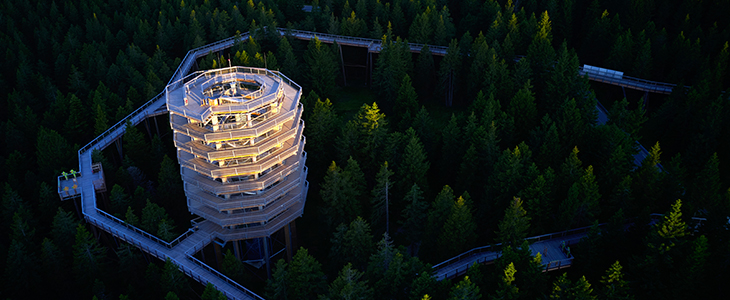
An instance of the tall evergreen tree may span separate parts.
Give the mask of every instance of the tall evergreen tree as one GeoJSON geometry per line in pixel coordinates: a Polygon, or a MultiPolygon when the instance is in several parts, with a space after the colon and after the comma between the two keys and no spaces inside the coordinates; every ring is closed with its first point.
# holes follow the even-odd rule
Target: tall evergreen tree
{"type": "Polygon", "coordinates": [[[514,263],[510,263],[504,270],[504,275],[501,282],[499,284],[499,289],[497,290],[496,297],[492,297],[495,299],[519,299],[519,290],[517,286],[513,285],[513,283],[515,280],[515,274],[517,271],[514,266],[514,263]]]}
{"type": "Polygon", "coordinates": [[[350,264],[348,263],[340,272],[338,277],[329,285],[329,292],[326,297],[320,296],[320,299],[340,300],[363,300],[372,299],[372,289],[368,284],[367,280],[362,279],[364,273],[360,272],[350,264]]]}
{"type": "MultiPolygon", "coordinates": [[[[389,232],[390,220],[390,208],[396,201],[391,197],[392,191],[393,181],[390,177],[395,173],[388,169],[388,161],[384,162],[376,176],[375,181],[375,185],[371,192],[371,223],[378,233],[381,231],[389,232]]],[[[400,210],[393,210],[393,213],[400,210]]]]}
{"type": "Polygon", "coordinates": [[[412,84],[410,76],[406,74],[403,79],[397,94],[394,105],[394,115],[399,116],[400,120],[398,123],[401,130],[404,130],[412,124],[418,111],[418,102],[417,100],[418,96],[412,84]]]}
{"type": "Polygon", "coordinates": [[[521,241],[526,237],[530,224],[530,218],[524,208],[522,208],[522,199],[515,197],[514,198],[509,207],[505,211],[505,216],[499,224],[499,231],[497,232],[498,238],[498,242],[504,245],[510,244],[514,245],[521,244],[521,241]]]}
{"type": "Polygon", "coordinates": [[[463,280],[456,284],[452,289],[450,295],[449,300],[477,300],[482,298],[479,287],[473,283],[471,281],[467,275],[463,280]]]}
{"type": "Polygon", "coordinates": [[[321,264],[312,256],[308,252],[306,248],[300,248],[293,258],[288,268],[288,290],[287,295],[293,295],[306,298],[311,299],[324,292],[326,288],[326,283],[324,274],[321,269],[321,264]]]}
{"type": "Polygon", "coordinates": [[[413,247],[414,245],[417,250],[417,246],[423,238],[426,223],[428,215],[427,214],[428,204],[423,199],[422,191],[420,189],[415,182],[404,198],[403,202],[408,204],[402,212],[401,223],[403,234],[413,247]]]}
{"type": "Polygon", "coordinates": [[[324,211],[326,223],[332,228],[338,224],[346,222],[353,219],[360,214],[360,205],[357,201],[362,192],[353,186],[349,175],[336,165],[333,160],[328,170],[321,187],[320,194],[325,204],[324,211]]]}
{"type": "Polygon", "coordinates": [[[400,190],[403,191],[408,190],[413,183],[418,184],[419,187],[423,187],[423,190],[427,191],[428,189],[427,174],[430,167],[430,162],[428,161],[427,154],[418,136],[416,135],[414,130],[409,128],[406,133],[409,138],[403,154],[403,162],[399,170],[401,180],[400,183],[400,190]]]}
{"type": "Polygon", "coordinates": [[[323,44],[317,37],[310,41],[307,50],[304,55],[305,62],[307,63],[308,71],[306,74],[308,81],[314,90],[320,95],[327,97],[331,95],[332,89],[335,85],[335,80],[338,73],[337,63],[329,47],[323,44]]]}
{"type": "Polygon", "coordinates": [[[450,215],[445,222],[439,240],[439,250],[441,248],[445,257],[452,256],[473,247],[477,237],[476,231],[477,227],[472,214],[472,209],[466,202],[463,197],[459,197],[453,204],[450,215]]]}
{"type": "Polygon", "coordinates": [[[559,209],[561,212],[561,222],[566,227],[571,227],[585,225],[597,218],[600,212],[599,201],[601,197],[598,186],[593,173],[593,167],[589,165],[585,170],[583,174],[571,187],[568,192],[568,198],[562,202],[559,209]]]}
{"type": "Polygon", "coordinates": [[[633,299],[633,296],[629,294],[629,289],[628,282],[623,279],[624,275],[622,270],[623,268],[619,262],[620,261],[615,261],[611,266],[606,272],[601,281],[605,286],[602,292],[602,298],[606,299],[617,300],[621,299],[628,300],[633,299]]]}
{"type": "Polygon", "coordinates": [[[341,224],[337,229],[333,238],[331,239],[332,245],[330,252],[330,257],[338,269],[340,265],[352,264],[355,269],[366,270],[368,259],[375,249],[373,241],[373,237],[370,226],[363,218],[357,216],[349,225],[341,224]]]}
{"type": "Polygon", "coordinates": [[[93,237],[89,231],[80,223],[76,229],[76,241],[73,247],[73,270],[79,283],[91,284],[95,278],[99,278],[106,273],[106,248],[102,247],[93,237]]]}
{"type": "Polygon", "coordinates": [[[533,37],[528,49],[527,58],[533,71],[536,84],[536,91],[539,95],[544,90],[544,86],[540,86],[546,81],[554,63],[555,57],[555,51],[552,45],[552,25],[547,10],[541,14],[539,23],[537,27],[537,31],[533,37]]]}
{"type": "Polygon", "coordinates": [[[307,138],[311,141],[309,147],[312,147],[312,152],[322,154],[312,158],[317,162],[333,157],[332,150],[331,143],[335,138],[337,133],[336,130],[338,126],[338,117],[333,107],[332,102],[328,99],[323,100],[316,99],[311,116],[307,120],[307,125],[305,129],[307,138]]]}

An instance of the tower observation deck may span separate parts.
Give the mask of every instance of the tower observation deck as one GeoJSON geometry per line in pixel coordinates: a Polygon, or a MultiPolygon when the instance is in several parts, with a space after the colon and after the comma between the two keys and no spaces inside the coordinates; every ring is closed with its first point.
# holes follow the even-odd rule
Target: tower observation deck
{"type": "Polygon", "coordinates": [[[299,102],[301,88],[278,73],[264,69],[243,67],[232,67],[195,72],[169,84],[165,89],[166,103],[174,136],[189,211],[219,226],[216,236],[225,242],[268,237],[302,215],[307,192],[305,159],[302,112],[303,108],[299,102]]]}

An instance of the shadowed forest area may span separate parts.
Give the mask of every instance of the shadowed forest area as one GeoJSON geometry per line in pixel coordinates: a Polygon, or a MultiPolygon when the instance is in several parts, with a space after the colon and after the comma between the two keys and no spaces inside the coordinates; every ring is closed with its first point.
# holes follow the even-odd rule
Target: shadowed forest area
{"type": "MultiPolygon", "coordinates": [[[[6,96],[0,101],[1,226],[0,243],[0,298],[127,299],[217,299],[221,296],[184,276],[171,262],[162,262],[84,223],[73,201],[59,201],[55,179],[64,171],[78,168],[77,150],[162,91],[188,50],[245,32],[253,33],[230,49],[198,59],[196,70],[238,65],[276,69],[303,86],[310,190],[304,215],[297,222],[299,248],[291,261],[274,261],[270,280],[228,252],[215,268],[268,299],[704,299],[728,294],[730,259],[730,75],[729,68],[730,1],[573,0],[465,1],[425,0],[334,0],[190,1],[116,0],[54,1],[3,0],[0,6],[0,88],[6,96]],[[526,237],[593,225],[587,237],[573,248],[573,267],[544,273],[541,256],[533,257],[524,241],[526,237]],[[678,85],[669,96],[643,95],[592,82],[578,75],[578,67],[585,64],[622,71],[628,76],[678,85]],[[503,256],[491,265],[474,265],[464,277],[436,282],[431,266],[474,247],[504,243],[503,256]],[[278,35],[276,27],[383,40],[383,51],[374,55],[372,72],[365,72],[365,50],[278,35]],[[415,54],[408,49],[407,42],[449,47],[444,56],[433,55],[427,45],[415,54]],[[651,153],[639,166],[634,163],[638,140],[651,153]],[[599,101],[609,110],[609,122],[598,125],[596,106],[599,101]]],[[[157,117],[135,127],[130,124],[121,144],[93,154],[103,165],[108,189],[99,207],[167,241],[186,231],[190,223],[167,115],[157,117]]]]}

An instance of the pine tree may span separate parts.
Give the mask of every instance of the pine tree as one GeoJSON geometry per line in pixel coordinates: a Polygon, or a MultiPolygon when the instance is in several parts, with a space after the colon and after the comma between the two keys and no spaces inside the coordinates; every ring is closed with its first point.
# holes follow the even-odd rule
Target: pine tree
{"type": "Polygon", "coordinates": [[[504,245],[510,244],[515,245],[519,244],[526,237],[530,224],[530,217],[527,216],[527,212],[522,207],[522,201],[520,198],[514,197],[509,207],[505,211],[505,216],[499,224],[499,231],[497,232],[498,238],[498,242],[504,245]]]}
{"type": "MultiPolygon", "coordinates": [[[[388,161],[384,162],[375,178],[376,182],[371,192],[371,223],[377,232],[383,231],[387,232],[389,231],[390,213],[390,208],[396,201],[391,197],[392,191],[393,181],[390,177],[395,173],[388,169],[388,161]]],[[[396,209],[392,211],[395,213],[396,209]]]]}
{"type": "Polygon", "coordinates": [[[228,298],[222,293],[223,292],[218,291],[212,283],[208,283],[205,288],[201,296],[201,300],[224,300],[228,298]]]}
{"type": "Polygon", "coordinates": [[[5,283],[9,293],[21,297],[28,294],[31,289],[31,284],[38,276],[36,268],[37,264],[37,259],[33,253],[29,251],[23,243],[13,239],[9,244],[4,272],[5,278],[5,283]]]}
{"type": "Polygon", "coordinates": [[[450,294],[449,300],[475,300],[483,298],[480,292],[480,288],[476,285],[472,283],[467,275],[463,280],[456,284],[452,290],[450,294]]]}
{"type": "Polygon", "coordinates": [[[289,275],[287,268],[288,264],[286,263],[284,259],[279,259],[276,263],[273,268],[272,276],[266,282],[266,297],[270,299],[280,300],[284,300],[289,299],[289,275]]]}
{"type": "Polygon", "coordinates": [[[463,197],[459,197],[453,204],[450,215],[444,223],[443,229],[439,239],[439,249],[442,249],[446,257],[455,255],[474,246],[477,236],[476,231],[477,227],[472,214],[471,207],[468,206],[463,197]]]}
{"type": "MultiPolygon", "coordinates": [[[[551,22],[547,11],[542,13],[539,23],[537,27],[537,31],[533,37],[528,49],[527,58],[534,73],[535,82],[540,84],[546,81],[555,59],[555,51],[552,44],[551,22]]],[[[545,89],[537,84],[536,89],[538,94],[545,89]]]]}
{"type": "Polygon", "coordinates": [[[325,215],[325,219],[328,226],[333,227],[339,224],[353,219],[360,214],[360,206],[357,200],[361,194],[351,183],[348,174],[344,172],[333,161],[328,170],[321,187],[320,194],[325,204],[323,211],[325,215]]]}
{"type": "Polygon", "coordinates": [[[425,227],[425,223],[428,217],[427,213],[428,205],[423,199],[422,191],[415,182],[404,198],[403,202],[408,204],[404,210],[403,210],[400,223],[402,227],[403,234],[412,245],[419,244],[423,238],[425,227]]]}
{"type": "Polygon", "coordinates": [[[663,218],[655,227],[654,232],[656,243],[649,243],[649,247],[657,250],[661,253],[666,253],[682,241],[680,239],[689,234],[686,223],[682,219],[681,207],[682,203],[679,199],[671,206],[670,212],[666,215],[663,218]]]}
{"type": "Polygon", "coordinates": [[[605,286],[601,297],[605,299],[616,300],[622,299],[627,300],[633,299],[633,296],[629,294],[628,282],[623,279],[624,275],[622,271],[623,268],[619,262],[620,261],[615,261],[611,266],[606,272],[601,281],[605,286]]]}
{"type": "Polygon", "coordinates": [[[331,239],[332,245],[330,252],[330,257],[335,264],[335,268],[350,263],[356,268],[363,270],[367,267],[368,258],[374,252],[375,246],[373,242],[370,225],[362,217],[356,217],[349,225],[341,224],[338,227],[333,238],[331,239]]]}
{"type": "Polygon", "coordinates": [[[99,244],[82,224],[79,224],[76,229],[75,239],[76,241],[73,247],[73,270],[79,283],[91,284],[94,278],[100,278],[106,269],[106,248],[104,248],[99,244]]]}
{"type": "Polygon", "coordinates": [[[532,87],[529,80],[524,85],[514,96],[510,101],[507,111],[514,119],[515,124],[517,124],[517,140],[525,140],[529,131],[536,125],[537,113],[537,107],[535,103],[535,98],[534,94],[531,90],[532,87]]]}
{"type": "Polygon", "coordinates": [[[237,282],[242,283],[244,276],[245,269],[242,262],[232,253],[230,249],[228,249],[225,254],[223,259],[222,266],[222,273],[237,282]]]}
{"type": "Polygon", "coordinates": [[[526,199],[526,210],[531,217],[533,226],[531,232],[537,234],[542,233],[537,231],[550,231],[554,207],[553,200],[555,175],[553,169],[549,167],[544,170],[543,174],[538,175],[526,188],[519,193],[520,198],[526,199]]]}
{"type": "Polygon", "coordinates": [[[116,183],[112,188],[111,193],[109,197],[111,205],[111,210],[114,214],[122,211],[130,205],[130,201],[129,197],[124,190],[125,189],[116,183]]]}
{"type": "Polygon", "coordinates": [[[335,86],[335,82],[338,72],[337,64],[333,55],[328,47],[322,44],[322,43],[316,36],[315,39],[311,40],[305,53],[304,58],[309,70],[306,74],[308,81],[314,90],[318,92],[319,95],[326,97],[330,95],[333,87],[335,86]]]}
{"type": "Polygon", "coordinates": [[[55,216],[54,216],[51,228],[51,235],[56,245],[65,252],[71,250],[74,243],[74,237],[77,231],[78,221],[76,220],[71,212],[66,212],[63,208],[59,207],[55,216]]]}
{"type": "Polygon", "coordinates": [[[409,129],[406,133],[409,137],[403,156],[403,161],[399,170],[401,180],[400,181],[400,190],[403,191],[407,190],[414,183],[423,188],[423,190],[428,190],[428,185],[426,176],[430,167],[430,162],[428,161],[427,154],[420,140],[413,129],[409,129]]]}
{"type": "Polygon", "coordinates": [[[360,157],[364,157],[364,165],[366,169],[375,169],[381,150],[382,146],[385,142],[388,130],[388,122],[384,113],[382,113],[378,107],[377,103],[373,102],[373,105],[363,104],[355,117],[353,121],[357,129],[360,148],[358,152],[360,157]]]}
{"type": "Polygon", "coordinates": [[[447,185],[445,185],[436,197],[432,204],[428,214],[424,239],[424,250],[427,252],[426,255],[436,256],[435,252],[437,247],[438,239],[441,236],[444,225],[451,213],[455,198],[453,190],[447,185]]]}
{"type": "Polygon", "coordinates": [[[312,147],[312,152],[322,154],[315,157],[316,161],[321,161],[320,157],[325,158],[332,156],[331,146],[327,146],[334,140],[337,133],[336,130],[338,126],[338,117],[329,99],[322,100],[317,99],[313,106],[313,112],[307,119],[307,125],[305,129],[307,138],[311,141],[309,147],[312,147]]]}
{"type": "Polygon", "coordinates": [[[593,174],[593,166],[588,166],[585,170],[584,174],[572,185],[568,192],[568,198],[561,203],[560,207],[562,224],[568,228],[584,225],[594,220],[600,212],[599,201],[601,197],[597,183],[593,174]]]}
{"type": "Polygon", "coordinates": [[[300,248],[293,258],[288,268],[288,290],[287,295],[296,295],[296,297],[300,297],[312,299],[317,295],[323,293],[326,287],[326,283],[324,274],[321,269],[321,265],[313,256],[309,255],[307,249],[303,248],[300,248]]]}
{"type": "Polygon", "coordinates": [[[133,226],[138,226],[140,225],[139,220],[139,218],[135,215],[133,210],[132,210],[131,206],[127,206],[127,209],[125,215],[125,222],[133,226]]]}
{"type": "Polygon", "coordinates": [[[107,115],[105,111],[100,104],[96,106],[95,110],[95,114],[94,135],[96,136],[100,135],[104,132],[109,128],[107,115]]]}
{"type": "Polygon", "coordinates": [[[170,291],[174,293],[179,294],[183,293],[185,288],[188,287],[187,277],[180,271],[179,267],[168,258],[167,258],[163,267],[162,273],[160,277],[160,286],[163,291],[170,291]]]}
{"type": "Polygon", "coordinates": [[[346,300],[363,300],[372,299],[372,288],[368,286],[368,281],[362,279],[364,273],[360,272],[350,264],[346,264],[340,272],[338,277],[329,285],[329,292],[326,299],[335,300],[339,299],[346,300]]]}
{"type": "Polygon", "coordinates": [[[145,140],[143,135],[131,122],[127,121],[126,126],[126,131],[123,137],[123,143],[124,155],[130,157],[136,166],[146,166],[148,161],[147,157],[150,152],[149,145],[145,140]]]}
{"type": "Polygon", "coordinates": [[[167,214],[164,208],[156,204],[151,202],[147,198],[145,207],[142,211],[141,224],[140,224],[142,229],[150,233],[154,233],[158,232],[160,222],[163,220],[171,220],[167,214]]]}
{"type": "Polygon", "coordinates": [[[417,112],[418,112],[418,102],[417,100],[418,96],[412,85],[412,82],[410,76],[406,74],[403,79],[396,97],[393,110],[396,116],[400,116],[399,127],[402,130],[407,129],[413,122],[417,112]]]}
{"type": "Polygon", "coordinates": [[[167,220],[169,219],[163,219],[161,220],[160,220],[157,226],[156,236],[163,240],[170,242],[176,238],[176,234],[174,232],[175,228],[173,219],[167,220]]]}
{"type": "Polygon", "coordinates": [[[353,11],[347,15],[343,15],[342,24],[340,28],[340,34],[348,36],[362,36],[366,33],[368,28],[364,20],[357,17],[356,13],[353,11]]]}
{"type": "Polygon", "coordinates": [[[517,271],[514,266],[514,263],[511,262],[504,270],[504,275],[501,282],[499,284],[499,288],[497,291],[497,295],[493,299],[518,299],[519,295],[519,290],[517,286],[513,285],[513,283],[515,280],[515,274],[517,271]]]}

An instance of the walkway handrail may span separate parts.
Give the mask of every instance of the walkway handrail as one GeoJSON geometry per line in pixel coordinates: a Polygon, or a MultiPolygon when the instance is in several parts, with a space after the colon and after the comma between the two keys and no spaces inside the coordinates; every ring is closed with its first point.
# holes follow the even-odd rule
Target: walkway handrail
{"type": "MultiPolygon", "coordinates": [[[[213,235],[209,235],[206,239],[204,239],[186,251],[185,252],[186,257],[191,261],[215,275],[221,279],[232,285],[237,288],[241,291],[250,296],[256,299],[264,300],[265,299],[252,292],[238,283],[194,257],[193,254],[204,248],[208,244],[212,242],[214,238],[213,235]]],[[[223,292],[228,298],[228,295],[224,291],[220,291],[223,292]]]]}
{"type": "MultiPolygon", "coordinates": [[[[323,41],[330,41],[335,42],[342,41],[360,45],[369,49],[377,45],[376,52],[380,52],[382,48],[382,41],[378,39],[338,35],[309,31],[281,28],[277,28],[278,32],[283,36],[290,32],[295,37],[300,37],[310,39],[315,36],[323,41]]],[[[410,51],[419,52],[424,46],[428,46],[431,53],[444,54],[448,51],[448,47],[435,45],[416,43],[408,43],[410,51]]]]}
{"type": "Polygon", "coordinates": [[[161,239],[156,236],[151,234],[108,213],[100,209],[95,207],[96,211],[103,216],[113,221],[130,229],[135,232],[144,236],[169,249],[173,248],[183,240],[195,232],[191,227],[184,233],[179,236],[173,240],[169,242],[161,239]]]}
{"type": "MultiPolygon", "coordinates": [[[[431,267],[435,270],[439,270],[443,268],[456,261],[460,261],[464,258],[473,256],[475,254],[482,253],[488,251],[498,251],[491,248],[494,248],[492,247],[501,249],[502,243],[498,243],[496,244],[490,245],[473,248],[453,257],[431,267]]],[[[559,232],[552,233],[536,236],[526,238],[525,240],[530,241],[538,241],[571,235],[588,231],[592,226],[587,226],[559,232]]],[[[603,223],[598,225],[600,227],[605,225],[608,223],[603,223]]]]}
{"type": "MultiPolygon", "coordinates": [[[[138,118],[144,113],[145,118],[140,118],[139,122],[147,117],[146,109],[152,105],[157,101],[164,98],[164,91],[163,91],[138,108],[127,116],[105,131],[105,132],[98,136],[79,150],[78,153],[79,156],[83,155],[86,151],[91,150],[96,147],[99,142],[103,140],[113,132],[122,126],[125,126],[127,121],[129,121],[135,125],[138,118]]],[[[113,140],[117,138],[115,137],[113,140]]]]}

